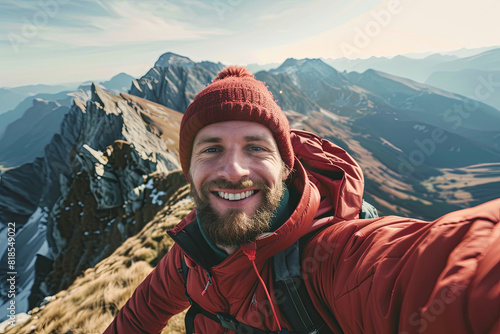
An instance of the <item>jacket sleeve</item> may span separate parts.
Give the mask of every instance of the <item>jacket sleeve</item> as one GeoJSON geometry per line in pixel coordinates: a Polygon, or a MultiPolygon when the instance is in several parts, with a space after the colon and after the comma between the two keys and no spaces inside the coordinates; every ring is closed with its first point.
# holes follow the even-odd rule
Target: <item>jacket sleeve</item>
{"type": "Polygon", "coordinates": [[[181,267],[182,252],[176,243],[171,250],[163,257],[155,268],[137,288],[132,296],[121,309],[113,321],[106,330],[104,334],[133,333],[160,333],[171,317],[189,307],[189,303],[184,294],[184,284],[182,275],[177,272],[177,268],[181,267]]]}
{"type": "Polygon", "coordinates": [[[500,333],[500,198],[473,208],[452,212],[431,223],[399,217],[384,217],[375,219],[347,221],[333,225],[319,233],[306,247],[303,259],[303,269],[308,289],[317,308],[333,330],[351,333],[500,333]]]}

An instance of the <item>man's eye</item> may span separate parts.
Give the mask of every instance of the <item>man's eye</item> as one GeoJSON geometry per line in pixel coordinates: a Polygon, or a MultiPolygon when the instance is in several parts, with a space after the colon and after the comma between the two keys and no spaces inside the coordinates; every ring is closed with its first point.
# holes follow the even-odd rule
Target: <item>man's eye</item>
{"type": "Polygon", "coordinates": [[[202,151],[204,152],[201,153],[215,153],[219,151],[219,149],[215,147],[211,147],[209,148],[208,148],[202,151]]]}
{"type": "Polygon", "coordinates": [[[262,147],[257,146],[253,146],[249,148],[252,151],[257,151],[255,152],[263,151],[267,151],[262,147]]]}

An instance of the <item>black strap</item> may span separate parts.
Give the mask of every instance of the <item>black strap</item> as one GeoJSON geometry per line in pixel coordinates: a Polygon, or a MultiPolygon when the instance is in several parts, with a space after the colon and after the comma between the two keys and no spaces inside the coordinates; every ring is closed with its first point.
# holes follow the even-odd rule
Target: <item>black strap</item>
{"type": "Polygon", "coordinates": [[[298,241],[293,245],[285,250],[277,254],[273,258],[273,262],[275,282],[273,292],[278,303],[279,308],[285,318],[293,329],[294,333],[301,334],[310,334],[314,333],[323,334],[332,333],[332,332],[316,309],[307,291],[301,272],[301,263],[300,244],[308,241],[311,236],[309,235],[298,241]]]}
{"type": "Polygon", "coordinates": [[[214,314],[207,311],[194,302],[186,314],[185,321],[186,333],[194,333],[194,320],[197,315],[200,314],[218,323],[223,327],[228,329],[238,334],[289,334],[286,330],[278,332],[274,331],[265,331],[245,324],[238,321],[233,317],[227,314],[221,313],[214,314]]]}

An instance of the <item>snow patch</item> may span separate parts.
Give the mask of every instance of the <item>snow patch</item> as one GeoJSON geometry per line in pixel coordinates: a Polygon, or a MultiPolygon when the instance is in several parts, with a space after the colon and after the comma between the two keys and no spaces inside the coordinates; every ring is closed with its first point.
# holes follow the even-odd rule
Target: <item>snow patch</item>
{"type": "Polygon", "coordinates": [[[152,198],[152,204],[156,204],[160,206],[164,205],[163,204],[163,201],[158,198],[161,196],[165,196],[166,194],[166,192],[162,191],[158,191],[157,189],[153,189],[153,191],[150,195],[149,197],[152,198]]]}

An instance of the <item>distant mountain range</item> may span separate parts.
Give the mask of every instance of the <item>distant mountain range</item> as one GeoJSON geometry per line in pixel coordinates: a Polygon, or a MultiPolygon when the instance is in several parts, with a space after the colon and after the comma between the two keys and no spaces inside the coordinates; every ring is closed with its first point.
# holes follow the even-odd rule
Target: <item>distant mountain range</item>
{"type": "MultiPolygon", "coordinates": [[[[19,231],[16,238],[23,247],[19,249],[19,310],[27,311],[44,299],[70,287],[89,268],[98,268],[116,250],[133,258],[125,249],[134,249],[125,242],[138,243],[137,235],[155,235],[149,222],[160,219],[157,215],[170,207],[192,208],[183,177],[178,171],[178,132],[182,114],[197,93],[209,83],[224,66],[220,63],[203,62],[197,63],[181,55],[165,52],[144,76],[135,80],[122,75],[123,81],[81,86],[77,91],[56,96],[54,100],[37,98],[29,103],[22,116],[8,125],[0,143],[0,163],[12,167],[0,173],[0,235],[5,235],[7,222],[16,222],[19,231]],[[128,94],[119,91],[129,79],[128,94]]],[[[294,128],[315,132],[347,150],[361,164],[365,178],[365,198],[384,215],[394,214],[430,220],[450,211],[478,204],[497,197],[500,184],[500,111],[480,101],[426,84],[377,70],[340,72],[321,59],[291,59],[273,69],[256,73],[256,78],[265,82],[294,128]]],[[[0,283],[0,320],[6,315],[5,278],[0,283]]],[[[0,245],[0,270],[5,273],[7,261],[6,246],[0,245]]],[[[153,241],[142,240],[146,245],[158,245],[164,236],[151,237],[153,241]]],[[[146,256],[150,264],[160,255],[156,252],[146,256]]],[[[478,57],[464,62],[477,62],[478,57]]]]}
{"type": "Polygon", "coordinates": [[[424,58],[415,58],[407,56],[397,56],[393,58],[379,57],[373,57],[366,59],[325,59],[324,61],[338,70],[350,72],[355,71],[361,73],[369,69],[373,69],[379,71],[410,79],[472,98],[500,109],[500,48],[489,48],[472,55],[464,50],[453,55],[432,54],[424,58]],[[462,57],[456,56],[465,54],[468,56],[462,57]]]}
{"type": "MultiPolygon", "coordinates": [[[[18,166],[33,161],[34,158],[43,156],[43,149],[60,127],[63,116],[69,109],[75,97],[84,100],[89,97],[91,84],[83,84],[72,90],[66,90],[55,93],[46,93],[49,91],[53,91],[66,86],[52,86],[42,85],[18,87],[9,90],[22,93],[27,96],[13,109],[0,115],[0,166],[7,168],[18,166]],[[54,103],[65,108],[54,108],[52,112],[48,112],[44,105],[54,103]],[[44,93],[33,93],[44,90],[44,93]],[[36,128],[29,127],[34,125],[36,128]]],[[[98,83],[101,87],[105,87],[108,91],[118,94],[129,90],[133,77],[125,73],[120,73],[107,81],[98,83]]]]}

